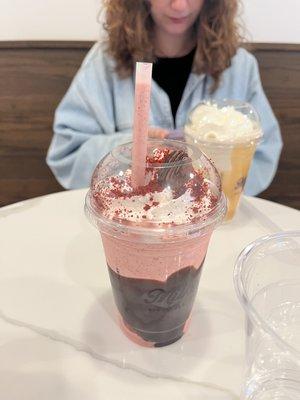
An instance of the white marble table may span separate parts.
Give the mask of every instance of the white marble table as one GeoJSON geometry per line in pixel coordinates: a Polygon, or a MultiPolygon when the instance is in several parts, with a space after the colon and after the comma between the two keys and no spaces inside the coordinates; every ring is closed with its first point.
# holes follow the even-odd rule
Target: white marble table
{"type": "Polygon", "coordinates": [[[242,379],[244,360],[244,335],[243,314],[234,292],[232,273],[235,259],[244,246],[256,238],[281,229],[296,229],[300,227],[300,212],[277,204],[258,199],[244,198],[234,222],[220,227],[213,235],[201,280],[190,330],[186,336],[176,343],[164,348],[142,348],[129,341],[118,328],[113,310],[113,305],[101,242],[97,232],[86,220],[83,211],[85,190],[60,193],[30,200],[0,209],[0,400],[52,400],[179,399],[237,399],[242,379]]]}

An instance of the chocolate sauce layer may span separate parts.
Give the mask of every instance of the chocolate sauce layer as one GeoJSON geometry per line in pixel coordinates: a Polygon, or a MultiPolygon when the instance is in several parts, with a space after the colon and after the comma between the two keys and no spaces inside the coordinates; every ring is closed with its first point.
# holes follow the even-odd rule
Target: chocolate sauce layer
{"type": "Polygon", "coordinates": [[[197,269],[192,266],[186,267],[174,273],[164,282],[148,279],[139,279],[124,277],[118,274],[108,267],[110,276],[111,283],[116,304],[126,326],[132,331],[140,336],[143,340],[151,342],[157,347],[167,345],[177,340],[183,335],[185,324],[190,315],[193,304],[197,291],[201,270],[202,265],[197,269]]]}

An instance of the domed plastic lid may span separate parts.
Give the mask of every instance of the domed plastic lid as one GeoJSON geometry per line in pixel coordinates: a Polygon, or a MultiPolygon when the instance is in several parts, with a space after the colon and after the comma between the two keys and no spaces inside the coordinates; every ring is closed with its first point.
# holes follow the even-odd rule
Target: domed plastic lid
{"type": "Polygon", "coordinates": [[[223,147],[227,145],[230,146],[238,144],[255,143],[260,141],[263,134],[258,115],[252,105],[248,103],[236,100],[223,99],[218,101],[214,100],[199,103],[190,113],[184,129],[186,134],[196,143],[219,145],[223,147]]]}
{"type": "Polygon", "coordinates": [[[150,140],[147,146],[147,157],[146,164],[140,167],[145,169],[145,178],[143,186],[134,187],[132,180],[132,143],[120,145],[100,161],[95,170],[91,182],[91,186],[86,198],[85,210],[91,221],[100,229],[108,233],[117,234],[117,232],[146,233],[153,236],[187,234],[199,233],[199,229],[220,223],[226,211],[226,202],[222,193],[220,177],[216,169],[209,159],[196,147],[187,143],[171,140],[150,140]]]}

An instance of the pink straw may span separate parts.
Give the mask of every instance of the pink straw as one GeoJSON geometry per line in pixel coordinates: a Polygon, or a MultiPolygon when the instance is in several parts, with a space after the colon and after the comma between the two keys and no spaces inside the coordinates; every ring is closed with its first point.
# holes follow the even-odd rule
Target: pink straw
{"type": "Polygon", "coordinates": [[[133,130],[132,169],[132,186],[135,188],[139,186],[143,186],[145,182],[145,167],[147,152],[148,122],[149,119],[150,103],[151,81],[152,77],[152,63],[143,63],[137,62],[136,65],[135,92],[135,102],[134,121],[133,130]]]}

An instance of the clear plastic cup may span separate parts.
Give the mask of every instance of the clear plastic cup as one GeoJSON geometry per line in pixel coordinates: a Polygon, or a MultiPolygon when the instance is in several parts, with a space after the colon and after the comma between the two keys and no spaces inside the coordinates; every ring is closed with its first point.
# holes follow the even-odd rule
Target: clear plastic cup
{"type": "MultiPolygon", "coordinates": [[[[222,188],[226,196],[228,204],[228,211],[225,219],[228,221],[234,217],[247,177],[248,173],[257,145],[262,137],[262,131],[260,125],[259,118],[253,107],[249,104],[244,102],[231,100],[223,100],[219,101],[203,102],[197,105],[191,112],[185,127],[185,136],[187,141],[193,143],[199,147],[214,163],[221,176],[222,188]],[[202,106],[207,104],[215,106],[219,109],[224,109],[224,107],[231,107],[247,118],[245,122],[251,121],[253,128],[252,134],[240,135],[232,138],[222,135],[223,128],[222,124],[222,120],[217,124],[210,121],[205,115],[200,119],[198,128],[195,127],[195,122],[193,122],[193,117],[195,110],[202,106]]],[[[243,120],[239,121],[231,121],[232,131],[245,129],[245,123],[243,126],[243,120]]],[[[223,123],[227,125],[228,121],[224,119],[223,123]]]]}
{"type": "Polygon", "coordinates": [[[153,140],[148,142],[148,156],[152,157],[159,147],[173,151],[185,151],[190,157],[166,163],[151,164],[151,173],[158,174],[161,183],[166,190],[179,191],[179,199],[184,199],[186,192],[182,191],[191,174],[191,168],[202,171],[205,183],[215,198],[213,206],[190,223],[179,223],[179,210],[175,205],[171,215],[162,209],[152,220],[142,220],[131,222],[121,218],[119,209],[117,218],[107,218],[100,209],[95,198],[95,186],[104,184],[109,177],[125,177],[132,164],[131,157],[132,143],[117,147],[99,163],[94,172],[90,189],[86,197],[85,211],[89,218],[99,230],[103,242],[110,279],[121,327],[127,336],[137,343],[146,346],[164,346],[174,342],[182,336],[187,328],[197,290],[202,267],[211,235],[215,227],[221,223],[226,212],[226,201],[220,187],[220,177],[214,166],[200,150],[183,142],[168,140],[153,140]]]}
{"type": "Polygon", "coordinates": [[[239,256],[235,266],[234,279],[237,294],[246,314],[246,360],[247,368],[246,379],[243,391],[243,399],[252,400],[293,400],[300,399],[300,261],[300,231],[293,231],[274,234],[257,240],[246,247],[239,256]]]}

